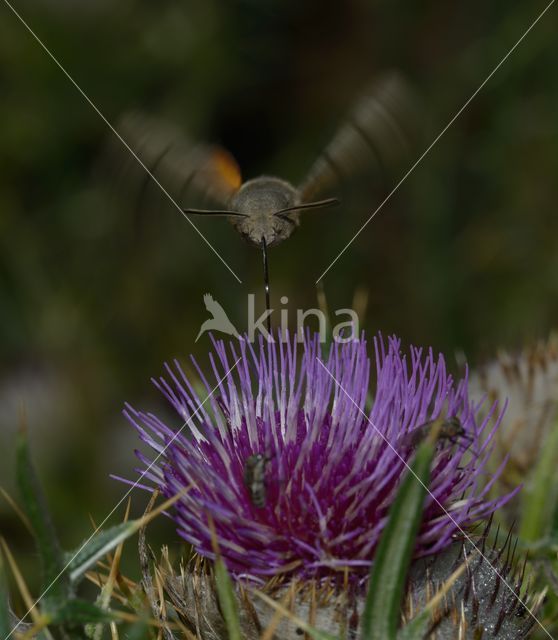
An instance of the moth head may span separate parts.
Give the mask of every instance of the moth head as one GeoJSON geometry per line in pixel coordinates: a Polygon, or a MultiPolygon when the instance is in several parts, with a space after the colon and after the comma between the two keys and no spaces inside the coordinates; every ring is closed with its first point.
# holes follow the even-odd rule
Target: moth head
{"type": "Polygon", "coordinates": [[[261,176],[244,183],[231,199],[230,209],[242,215],[230,217],[232,224],[246,240],[260,247],[263,239],[268,247],[277,244],[290,236],[299,223],[299,215],[294,209],[284,215],[275,215],[286,209],[290,209],[300,203],[299,193],[292,185],[281,179],[273,177],[261,176]]]}
{"type": "Polygon", "coordinates": [[[262,176],[246,182],[234,193],[227,204],[227,210],[213,210],[183,209],[184,213],[191,214],[226,216],[238,232],[249,242],[259,247],[269,247],[275,245],[288,238],[299,224],[299,214],[301,210],[320,208],[338,204],[338,200],[333,198],[312,202],[301,203],[299,191],[287,181],[274,177],[262,176]]]}

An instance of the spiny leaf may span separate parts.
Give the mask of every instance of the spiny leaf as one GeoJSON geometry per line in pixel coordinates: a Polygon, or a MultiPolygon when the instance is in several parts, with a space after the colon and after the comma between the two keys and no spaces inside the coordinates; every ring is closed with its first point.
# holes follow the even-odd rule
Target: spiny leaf
{"type": "Polygon", "coordinates": [[[130,522],[124,522],[108,529],[96,533],[82,544],[76,552],[67,554],[68,569],[71,582],[77,583],[84,575],[86,571],[100,559],[137,531],[137,524],[134,520],[130,522]]]}
{"type": "Polygon", "coordinates": [[[402,481],[390,511],[388,521],[379,543],[371,571],[369,587],[362,619],[361,640],[395,640],[400,616],[400,610],[408,568],[412,557],[416,537],[421,523],[424,500],[430,477],[430,467],[435,448],[435,441],[431,437],[420,445],[412,464],[402,481]]]}
{"type": "Polygon", "coordinates": [[[217,591],[219,602],[225,622],[228,634],[229,640],[242,640],[238,610],[232,581],[222,559],[218,557],[215,562],[214,566],[217,591]]]}
{"type": "Polygon", "coordinates": [[[45,599],[45,604],[48,609],[49,603],[62,602],[71,596],[72,591],[67,574],[63,573],[64,564],[62,551],[47,507],[46,500],[37,477],[31,458],[26,431],[23,424],[18,435],[16,458],[16,470],[18,486],[22,496],[24,507],[34,533],[43,573],[43,589],[48,589],[45,599]]]}
{"type": "Polygon", "coordinates": [[[192,489],[190,485],[160,505],[155,509],[141,518],[127,522],[121,523],[109,529],[95,532],[74,552],[66,555],[66,562],[70,578],[73,583],[79,581],[85,573],[95,562],[138,531],[149,522],[171,506],[192,489]]]}

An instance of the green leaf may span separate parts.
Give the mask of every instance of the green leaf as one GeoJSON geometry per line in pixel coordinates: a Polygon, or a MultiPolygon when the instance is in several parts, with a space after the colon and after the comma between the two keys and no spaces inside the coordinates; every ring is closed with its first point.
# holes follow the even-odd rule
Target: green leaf
{"type": "Polygon", "coordinates": [[[0,552],[0,638],[6,638],[11,634],[13,625],[11,623],[9,609],[9,593],[3,557],[0,552]]]}
{"type": "Polygon", "coordinates": [[[76,625],[83,625],[89,623],[109,623],[113,621],[118,621],[118,618],[108,611],[104,610],[93,604],[87,601],[73,598],[49,613],[51,624],[76,625]]]}
{"type": "Polygon", "coordinates": [[[69,563],[68,569],[71,582],[76,583],[84,576],[85,572],[101,558],[111,551],[123,541],[137,532],[138,528],[138,521],[131,521],[119,524],[106,530],[100,531],[82,543],[76,551],[66,554],[66,562],[69,563]]]}
{"type": "Polygon", "coordinates": [[[409,471],[403,479],[389,513],[389,518],[377,549],[371,571],[369,587],[362,619],[362,640],[395,640],[400,616],[400,610],[407,573],[412,557],[415,541],[421,522],[424,502],[430,478],[430,467],[435,448],[435,442],[430,439],[421,444],[409,471]]]}
{"type": "Polygon", "coordinates": [[[75,552],[66,554],[66,562],[68,566],[70,579],[73,583],[77,582],[94,563],[125,540],[136,533],[145,525],[167,509],[190,489],[188,488],[178,493],[141,518],[119,524],[106,530],[95,532],[87,539],[80,546],[75,552]]]}
{"type": "Polygon", "coordinates": [[[558,518],[558,483],[556,479],[556,467],[558,463],[558,424],[554,424],[554,428],[549,432],[541,449],[541,456],[528,485],[522,493],[522,514],[520,532],[520,538],[524,541],[535,541],[547,536],[555,525],[558,526],[558,522],[552,522],[553,517],[558,518]]]}
{"type": "Polygon", "coordinates": [[[68,577],[64,571],[64,563],[63,554],[48,509],[46,500],[36,474],[31,458],[27,436],[24,428],[19,430],[16,453],[16,469],[17,483],[22,496],[23,504],[33,530],[43,573],[43,590],[48,590],[45,603],[49,609],[50,603],[62,602],[70,597],[72,592],[68,577]]]}
{"type": "Polygon", "coordinates": [[[240,623],[236,599],[232,582],[224,563],[219,556],[215,561],[215,574],[217,591],[219,602],[226,626],[228,634],[229,640],[242,640],[242,636],[240,628],[240,623]]]}

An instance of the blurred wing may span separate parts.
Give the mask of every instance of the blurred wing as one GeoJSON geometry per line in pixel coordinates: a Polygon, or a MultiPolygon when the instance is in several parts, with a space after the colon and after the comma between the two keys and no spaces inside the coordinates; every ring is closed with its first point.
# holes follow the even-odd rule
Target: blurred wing
{"type": "MultiPolygon", "coordinates": [[[[209,200],[212,204],[223,207],[227,205],[230,198],[238,189],[241,183],[240,171],[232,155],[220,147],[216,146],[192,143],[178,128],[140,113],[136,112],[126,114],[122,117],[117,128],[122,136],[149,170],[180,207],[192,207],[192,201],[209,200]]],[[[122,158],[119,173],[137,194],[138,202],[142,200],[148,187],[154,181],[132,155],[122,156],[127,150],[122,148],[112,152],[113,157],[116,153],[122,158]]],[[[160,188],[154,184],[155,190],[160,188]]]]}
{"type": "Polygon", "coordinates": [[[389,74],[371,86],[355,105],[330,142],[314,163],[300,187],[302,202],[309,201],[338,186],[348,178],[374,169],[395,167],[410,150],[416,110],[411,90],[402,78],[395,74],[389,74]]]}

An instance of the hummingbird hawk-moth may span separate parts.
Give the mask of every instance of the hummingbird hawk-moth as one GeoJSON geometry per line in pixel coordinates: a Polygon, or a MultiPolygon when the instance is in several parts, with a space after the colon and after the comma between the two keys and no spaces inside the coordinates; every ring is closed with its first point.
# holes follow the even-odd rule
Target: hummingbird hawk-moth
{"type": "MultiPolygon", "coordinates": [[[[175,129],[138,113],[130,114],[123,118],[121,128],[124,137],[134,142],[134,146],[153,175],[159,175],[177,196],[176,200],[181,206],[194,196],[201,197],[215,206],[202,209],[183,208],[185,214],[225,217],[247,242],[263,251],[266,306],[270,308],[268,264],[267,250],[289,238],[300,224],[300,217],[305,211],[329,207],[338,204],[337,198],[325,196],[349,178],[379,165],[393,165],[409,146],[409,122],[412,118],[411,92],[398,75],[390,74],[374,84],[361,97],[298,185],[294,185],[279,177],[263,175],[243,182],[239,168],[231,153],[215,145],[192,145],[175,129]]],[[[143,188],[150,181],[147,175],[143,188]]]]}

